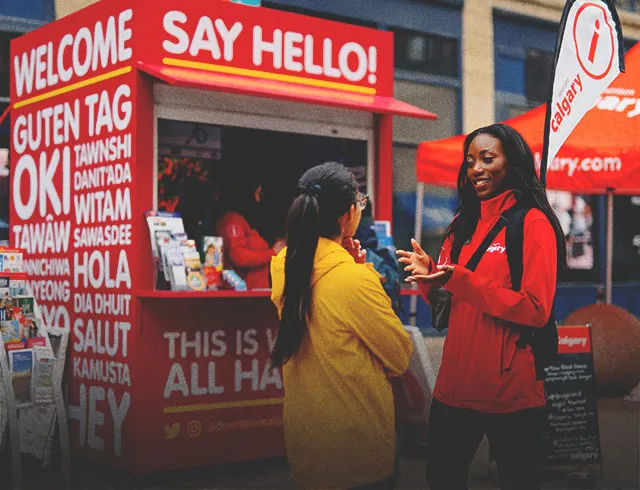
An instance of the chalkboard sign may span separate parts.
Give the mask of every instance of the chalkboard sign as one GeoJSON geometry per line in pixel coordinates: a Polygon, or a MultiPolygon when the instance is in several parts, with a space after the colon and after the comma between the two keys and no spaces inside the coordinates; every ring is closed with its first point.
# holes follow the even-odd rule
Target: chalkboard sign
{"type": "Polygon", "coordinates": [[[540,432],[540,464],[549,466],[560,465],[582,466],[602,463],[598,418],[594,367],[590,326],[559,326],[559,352],[557,362],[548,368],[545,384],[545,391],[547,402],[545,409],[545,420],[540,432]]]}

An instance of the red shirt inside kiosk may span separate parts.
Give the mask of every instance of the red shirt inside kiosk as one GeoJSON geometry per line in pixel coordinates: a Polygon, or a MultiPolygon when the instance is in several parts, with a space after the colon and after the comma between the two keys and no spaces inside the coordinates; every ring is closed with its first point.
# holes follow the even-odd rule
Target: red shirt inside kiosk
{"type": "Polygon", "coordinates": [[[364,148],[363,181],[374,203],[376,219],[391,220],[392,188],[392,115],[434,119],[436,115],[393,99],[393,39],[390,33],[261,8],[214,1],[118,0],[98,3],[16,39],[11,45],[12,71],[11,92],[12,169],[11,244],[26,250],[32,286],[48,324],[71,330],[68,399],[72,449],[77,456],[137,472],[190,467],[284,455],[281,414],[283,397],[281,374],[267,365],[278,322],[267,291],[172,292],[155,290],[154,265],[144,212],[158,207],[159,121],[168,120],[222,127],[222,149],[233,128],[358,142],[364,148]]]}

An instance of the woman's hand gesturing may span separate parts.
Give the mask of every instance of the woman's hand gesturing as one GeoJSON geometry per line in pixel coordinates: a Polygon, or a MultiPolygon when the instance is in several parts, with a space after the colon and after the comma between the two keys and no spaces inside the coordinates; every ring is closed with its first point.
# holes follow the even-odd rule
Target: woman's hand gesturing
{"type": "Polygon", "coordinates": [[[403,269],[411,275],[405,279],[408,282],[418,282],[432,284],[440,286],[447,282],[453,271],[453,266],[437,266],[438,271],[432,273],[434,262],[430,256],[422,249],[415,239],[411,239],[411,244],[413,248],[412,252],[401,250],[396,252],[399,257],[399,261],[407,266],[403,269]]]}
{"type": "Polygon", "coordinates": [[[401,250],[397,250],[396,253],[399,257],[399,262],[405,264],[404,272],[410,272],[410,277],[406,279],[409,281],[411,277],[418,275],[423,276],[429,275],[431,271],[433,262],[431,258],[420,246],[415,239],[411,239],[411,244],[413,248],[412,252],[401,250]]]}

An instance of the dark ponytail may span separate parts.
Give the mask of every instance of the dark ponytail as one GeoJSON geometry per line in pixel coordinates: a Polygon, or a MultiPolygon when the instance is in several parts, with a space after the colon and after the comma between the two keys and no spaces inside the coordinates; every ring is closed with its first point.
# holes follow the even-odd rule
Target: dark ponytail
{"type": "Polygon", "coordinates": [[[284,303],[280,328],[272,356],[273,365],[280,366],[296,353],[301,343],[306,327],[306,318],[309,312],[311,295],[310,283],[315,253],[319,237],[319,209],[317,197],[305,193],[296,197],[289,211],[287,222],[287,241],[288,245],[285,266],[284,303]]]}
{"type": "Polygon", "coordinates": [[[333,238],[340,235],[339,217],[345,214],[357,200],[357,183],[352,173],[341,164],[330,162],[312,168],[303,175],[298,184],[298,195],[291,205],[287,218],[287,249],[285,267],[284,301],[279,331],[271,359],[273,367],[281,366],[298,352],[307,328],[307,322],[311,308],[311,280],[318,241],[320,237],[333,238]]]}

